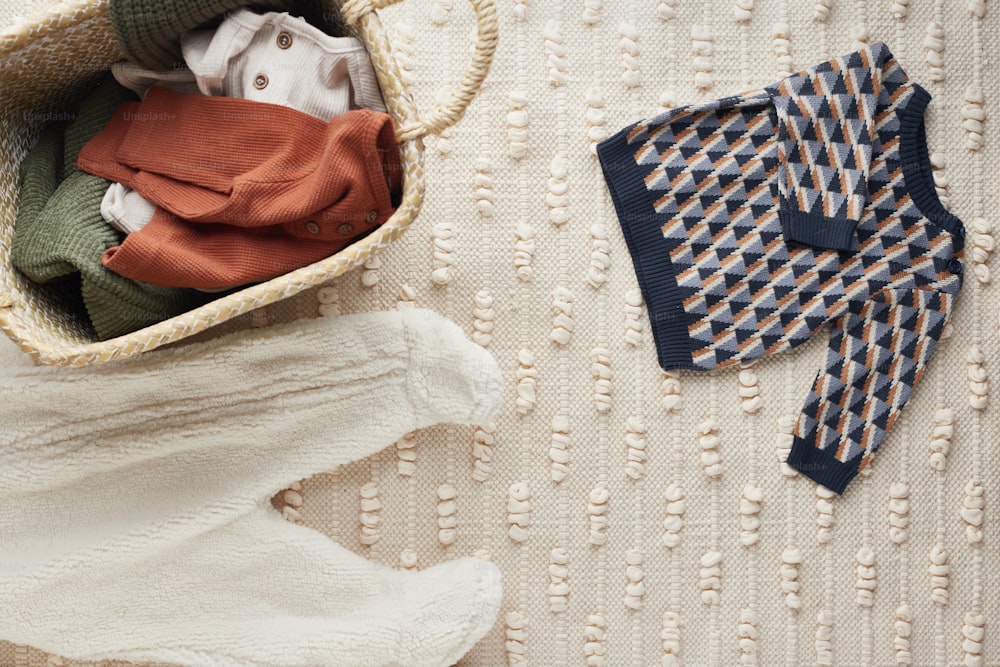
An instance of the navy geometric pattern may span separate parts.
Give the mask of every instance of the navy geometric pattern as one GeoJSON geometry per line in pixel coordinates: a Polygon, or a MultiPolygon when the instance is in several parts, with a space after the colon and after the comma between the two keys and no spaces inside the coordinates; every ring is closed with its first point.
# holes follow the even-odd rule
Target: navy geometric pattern
{"type": "Polygon", "coordinates": [[[961,282],[962,223],[942,207],[932,188],[922,117],[930,95],[908,79],[885,45],[876,44],[792,76],[759,91],[675,109],[624,129],[597,149],[649,311],[662,367],[712,370],[789,349],[807,341],[827,324],[833,325],[825,367],[818,375],[797,424],[789,464],[838,493],[867,464],[919,381],[953,307],[961,282]]]}
{"type": "Polygon", "coordinates": [[[795,209],[804,213],[817,212],[827,219],[850,222],[852,230],[860,220],[865,206],[875,130],[873,122],[880,93],[882,70],[872,66],[871,59],[882,60],[887,52],[883,44],[829,61],[804,74],[789,77],[769,88],[778,112],[779,124],[778,156],[785,174],[777,183],[782,202],[791,201],[795,209]]]}

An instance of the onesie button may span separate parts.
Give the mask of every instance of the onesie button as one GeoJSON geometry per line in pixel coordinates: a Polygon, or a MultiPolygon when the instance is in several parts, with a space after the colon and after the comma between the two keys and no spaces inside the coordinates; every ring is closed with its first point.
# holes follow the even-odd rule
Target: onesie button
{"type": "Polygon", "coordinates": [[[378,214],[376,210],[371,210],[366,214],[365,221],[369,224],[373,224],[377,220],[378,214]]]}
{"type": "Polygon", "coordinates": [[[959,260],[955,259],[951,259],[947,265],[947,269],[951,272],[957,274],[961,274],[963,270],[962,264],[959,260]]]}
{"type": "Polygon", "coordinates": [[[308,221],[305,226],[307,232],[314,235],[320,233],[320,227],[317,223],[313,221],[308,221]]]}
{"type": "Polygon", "coordinates": [[[277,37],[277,44],[279,48],[284,49],[288,49],[292,44],[292,36],[288,32],[284,32],[279,33],[277,37]]]}
{"type": "Polygon", "coordinates": [[[267,87],[269,81],[268,77],[264,74],[258,74],[253,81],[255,88],[259,89],[263,89],[267,87]]]}
{"type": "Polygon", "coordinates": [[[347,223],[343,223],[338,228],[338,233],[343,236],[347,236],[351,234],[354,230],[354,225],[347,223]]]}

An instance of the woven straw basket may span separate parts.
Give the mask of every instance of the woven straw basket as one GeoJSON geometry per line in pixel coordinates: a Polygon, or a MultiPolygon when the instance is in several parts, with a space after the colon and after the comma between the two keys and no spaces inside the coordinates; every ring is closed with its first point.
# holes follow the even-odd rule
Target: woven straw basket
{"type": "Polygon", "coordinates": [[[107,0],[66,0],[28,22],[0,32],[0,278],[0,328],[39,363],[80,366],[127,358],[184,338],[327,281],[359,265],[400,236],[420,211],[425,191],[423,135],[436,134],[458,121],[488,72],[497,41],[497,22],[493,0],[471,0],[477,19],[477,44],[470,64],[447,102],[428,114],[419,114],[397,67],[388,37],[376,11],[400,0],[345,0],[340,9],[348,24],[354,26],[368,50],[399,140],[404,176],[402,203],[387,222],[369,235],[327,259],[239,291],[182,314],[124,336],[97,342],[86,324],[67,312],[46,290],[31,283],[11,267],[10,250],[18,198],[18,165],[45,123],[94,73],[123,58],[108,18],[107,0]]]}

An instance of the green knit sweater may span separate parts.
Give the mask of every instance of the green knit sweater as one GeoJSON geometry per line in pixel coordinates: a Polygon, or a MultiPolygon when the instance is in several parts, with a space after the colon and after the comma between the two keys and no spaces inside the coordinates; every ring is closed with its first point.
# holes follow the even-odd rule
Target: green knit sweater
{"type": "Polygon", "coordinates": [[[33,282],[53,284],[69,311],[86,311],[100,341],[126,334],[188,310],[204,302],[208,298],[193,291],[157,287],[121,277],[102,266],[101,257],[106,249],[121,244],[121,235],[104,221],[100,213],[100,205],[110,181],[79,171],[75,166],[77,155],[84,144],[104,127],[119,103],[136,98],[106,75],[83,99],[72,121],[49,125],[21,163],[21,197],[15,222],[11,256],[12,265],[33,282]]]}

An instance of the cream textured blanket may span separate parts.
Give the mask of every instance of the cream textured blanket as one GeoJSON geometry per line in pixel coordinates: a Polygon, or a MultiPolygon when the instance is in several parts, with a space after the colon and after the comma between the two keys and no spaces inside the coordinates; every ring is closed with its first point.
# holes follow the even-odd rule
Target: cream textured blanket
{"type": "MultiPolygon", "coordinates": [[[[446,314],[495,355],[506,377],[506,404],[495,426],[474,431],[444,426],[417,432],[370,459],[308,480],[278,496],[288,519],[314,526],[365,557],[405,569],[478,553],[502,567],[505,595],[499,623],[460,664],[469,667],[589,665],[987,665],[1000,663],[998,572],[1000,561],[997,460],[1000,452],[1000,398],[991,387],[1000,371],[1000,281],[991,277],[1000,193],[999,6],[984,0],[717,0],[500,0],[500,48],[486,86],[459,126],[428,146],[428,199],[416,224],[385,255],[330,285],[259,313],[254,323],[415,305],[446,314]],[[965,284],[950,337],[942,342],[921,385],[871,466],[837,499],[782,466],[791,424],[826,351],[824,339],[739,372],[662,374],[659,370],[632,267],[591,147],[607,134],[662,107],[700,101],[770,83],[783,74],[877,40],[886,41],[909,75],[932,93],[927,130],[939,193],[969,229],[965,284]]],[[[409,0],[384,12],[416,98],[430,108],[456,81],[471,51],[472,13],[460,0],[409,0]]],[[[32,649],[0,644],[0,666],[79,665],[32,649]]]]}

